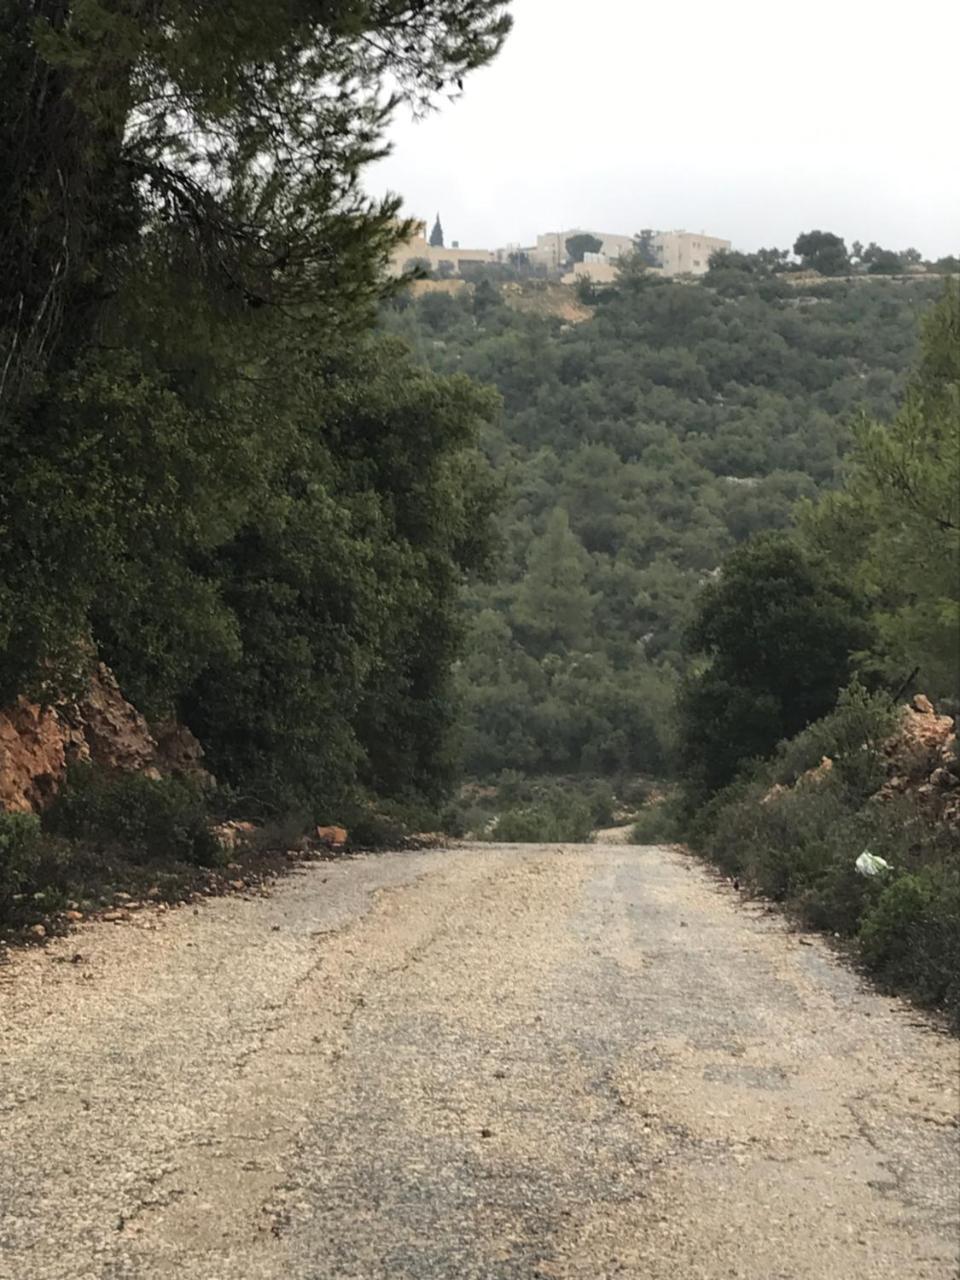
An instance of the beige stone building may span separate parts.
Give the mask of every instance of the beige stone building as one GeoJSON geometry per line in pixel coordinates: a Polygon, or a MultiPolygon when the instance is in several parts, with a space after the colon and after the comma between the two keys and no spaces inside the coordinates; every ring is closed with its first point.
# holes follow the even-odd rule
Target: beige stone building
{"type": "MultiPolygon", "coordinates": [[[[562,280],[567,284],[588,277],[598,284],[615,280],[618,259],[635,251],[634,236],[573,228],[562,232],[549,232],[538,235],[536,245],[522,250],[532,264],[552,274],[567,271],[562,280]],[[568,271],[567,241],[574,235],[590,234],[602,243],[599,252],[584,254],[584,262],[573,264],[568,271]]],[[[398,276],[408,272],[417,261],[426,264],[429,270],[443,276],[459,279],[474,264],[486,265],[509,260],[510,250],[464,249],[455,240],[448,246],[433,246],[429,243],[425,222],[416,222],[413,236],[394,251],[390,265],[391,274],[398,276]]],[[[650,271],[664,276],[701,275],[707,271],[711,254],[718,250],[731,248],[731,241],[700,233],[676,230],[655,233],[651,245],[661,264],[650,271]]]]}
{"type": "Polygon", "coordinates": [[[431,270],[455,277],[462,275],[462,269],[465,264],[479,263],[483,264],[496,263],[499,259],[495,252],[483,249],[462,249],[456,240],[449,246],[433,246],[429,244],[425,222],[417,222],[415,233],[409,240],[398,246],[391,257],[390,270],[391,275],[399,276],[409,271],[416,262],[426,263],[431,270]]]}
{"type": "Polygon", "coordinates": [[[582,280],[589,280],[595,284],[606,284],[615,282],[617,278],[618,264],[616,260],[609,260],[602,254],[587,254],[582,262],[573,264],[572,270],[561,277],[561,284],[575,284],[582,280]]]}
{"type": "Polygon", "coordinates": [[[664,276],[691,275],[702,275],[707,271],[711,254],[719,250],[730,250],[731,241],[699,233],[677,230],[666,232],[658,232],[653,238],[653,246],[660,260],[661,271],[664,276]]]}
{"type": "MultiPolygon", "coordinates": [[[[577,234],[591,234],[602,243],[600,252],[586,254],[582,263],[573,264],[564,279],[568,284],[587,276],[599,283],[615,279],[617,259],[634,251],[635,245],[633,236],[574,229],[569,231],[547,233],[537,236],[537,245],[525,251],[532,262],[552,272],[564,270],[568,266],[567,240],[577,234]]],[[[677,230],[655,233],[651,243],[661,265],[649,269],[664,276],[703,275],[708,269],[710,255],[717,250],[731,248],[731,241],[700,233],[677,230]]]]}
{"type": "Polygon", "coordinates": [[[593,236],[601,242],[600,255],[608,261],[613,261],[623,254],[631,252],[633,248],[633,237],[578,228],[574,228],[563,232],[551,232],[538,235],[536,245],[524,250],[532,263],[543,267],[552,272],[558,271],[565,267],[569,257],[566,246],[567,240],[574,236],[585,234],[593,236]]]}

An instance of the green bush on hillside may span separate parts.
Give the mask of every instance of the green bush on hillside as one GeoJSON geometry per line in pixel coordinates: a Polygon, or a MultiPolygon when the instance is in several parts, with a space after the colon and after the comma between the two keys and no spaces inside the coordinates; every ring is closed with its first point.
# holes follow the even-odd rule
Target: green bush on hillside
{"type": "Polygon", "coordinates": [[[222,857],[221,847],[211,831],[206,799],[201,788],[176,779],[154,779],[138,773],[105,773],[84,765],[71,770],[67,782],[43,817],[43,830],[87,846],[91,851],[120,852],[129,861],[175,860],[201,866],[215,865],[222,857]]]}
{"type": "Polygon", "coordinates": [[[675,800],[671,798],[651,804],[640,812],[631,829],[630,840],[632,844],[642,845],[669,844],[680,840],[682,833],[682,824],[675,800]]]}
{"type": "Polygon", "coordinates": [[[806,925],[844,937],[856,945],[867,968],[886,985],[945,1008],[960,1021],[960,853],[953,833],[926,801],[909,793],[880,800],[876,794],[884,776],[881,745],[892,729],[897,711],[889,698],[854,685],[842,694],[835,710],[781,747],[773,761],[758,766],[712,798],[699,812],[686,833],[693,847],[752,889],[782,903],[806,925]],[[866,849],[884,858],[893,870],[880,879],[865,878],[856,871],[856,858],[866,849]],[[834,761],[833,768],[816,778],[802,776],[826,754],[834,761]]]}
{"type": "Polygon", "coordinates": [[[891,985],[903,987],[923,1001],[943,1005],[960,1021],[960,865],[936,867],[925,867],[892,880],[879,894],[866,913],[859,930],[859,942],[865,963],[882,980],[891,985]]]}
{"type": "Polygon", "coordinates": [[[593,823],[589,808],[582,800],[574,799],[566,802],[541,802],[531,806],[507,810],[498,817],[489,834],[489,840],[506,843],[581,843],[589,840],[593,829],[593,823]]]}
{"type": "Polygon", "coordinates": [[[1,813],[0,818],[0,923],[17,917],[20,900],[40,890],[41,873],[45,858],[44,843],[39,821],[33,814],[15,813],[1,813]]]}
{"type": "Polygon", "coordinates": [[[506,771],[501,777],[495,800],[497,815],[482,832],[484,838],[498,842],[571,843],[588,841],[594,829],[612,823],[616,802],[613,788],[606,780],[596,779],[577,782],[569,780],[529,780],[512,771],[506,771]]]}
{"type": "Polygon", "coordinates": [[[857,680],[840,693],[835,709],[780,746],[770,768],[770,778],[777,784],[792,784],[805,772],[818,766],[825,756],[831,760],[836,774],[847,788],[864,797],[877,790],[885,775],[881,746],[894,733],[899,711],[890,696],[883,690],[870,692],[857,680]]]}

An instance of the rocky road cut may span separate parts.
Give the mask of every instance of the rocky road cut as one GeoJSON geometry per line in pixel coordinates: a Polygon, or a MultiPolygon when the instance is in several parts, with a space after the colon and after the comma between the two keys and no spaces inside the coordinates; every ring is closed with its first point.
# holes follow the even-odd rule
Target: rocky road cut
{"type": "Polygon", "coordinates": [[[0,1276],[5,1280],[325,1280],[510,1280],[521,1277],[789,1280],[953,1278],[958,1274],[958,1045],[906,1004],[871,991],[818,940],[795,935],[780,917],[748,903],[677,850],[596,844],[587,846],[487,846],[360,858],[316,865],[278,884],[271,898],[228,898],[119,926],[100,922],[0,967],[0,1276]]]}

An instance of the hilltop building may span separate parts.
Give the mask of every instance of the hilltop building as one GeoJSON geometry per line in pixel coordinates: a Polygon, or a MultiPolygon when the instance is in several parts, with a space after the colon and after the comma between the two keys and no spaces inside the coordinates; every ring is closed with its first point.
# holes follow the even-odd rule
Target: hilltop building
{"type": "Polygon", "coordinates": [[[710,256],[716,251],[731,249],[731,242],[725,239],[681,230],[657,233],[653,238],[652,245],[659,260],[661,272],[666,276],[703,274],[708,270],[710,256]]]}
{"type": "Polygon", "coordinates": [[[437,244],[433,242],[440,227],[439,218],[428,241],[425,222],[417,221],[413,237],[397,247],[391,258],[390,273],[398,276],[410,271],[415,264],[422,263],[429,269],[443,275],[458,276],[463,274],[463,267],[479,263],[483,265],[499,261],[497,253],[484,249],[461,249],[458,241],[453,241],[448,248],[442,244],[442,229],[440,233],[441,243],[437,244]]]}
{"type": "MultiPolygon", "coordinates": [[[[729,240],[698,233],[677,230],[656,233],[649,242],[659,265],[648,268],[652,273],[666,277],[704,275],[708,269],[710,256],[718,250],[729,250],[732,244],[729,240]]],[[[565,283],[574,283],[582,279],[589,279],[595,283],[609,283],[616,279],[618,258],[633,249],[633,241],[630,237],[630,249],[614,245],[615,252],[586,253],[583,261],[572,265],[572,269],[562,278],[565,283]]],[[[602,239],[600,233],[593,233],[597,239],[602,239]]],[[[616,237],[618,242],[627,237],[616,237]]]]}
{"type": "Polygon", "coordinates": [[[606,233],[582,228],[575,228],[562,232],[551,232],[538,235],[536,245],[524,250],[532,264],[545,267],[549,272],[561,271],[567,264],[570,258],[565,244],[572,237],[585,234],[591,235],[602,243],[598,254],[611,263],[620,256],[633,251],[633,236],[606,233]]]}
{"type": "MultiPolygon", "coordinates": [[[[459,277],[469,273],[471,267],[509,262],[516,253],[522,253],[533,267],[570,284],[587,277],[597,283],[608,283],[616,278],[618,259],[635,251],[635,237],[628,235],[576,228],[560,232],[549,232],[538,235],[535,245],[527,247],[511,246],[498,250],[460,248],[458,240],[445,247],[439,213],[428,238],[425,222],[417,221],[413,236],[394,251],[390,266],[391,274],[400,275],[410,271],[418,263],[440,276],[459,277]],[[586,253],[582,262],[571,264],[567,243],[573,236],[590,235],[600,242],[600,251],[586,253]]],[[[710,256],[718,250],[730,249],[731,241],[702,233],[674,230],[656,232],[648,241],[658,264],[649,268],[652,273],[667,277],[704,275],[708,269],[710,256]]]]}
{"type": "MultiPolygon", "coordinates": [[[[616,281],[618,273],[618,258],[609,259],[601,253],[586,253],[582,261],[574,264],[561,278],[561,284],[575,284],[582,280],[589,280],[595,284],[608,284],[616,281]]],[[[659,268],[652,268],[656,274],[660,274],[659,268]]]]}

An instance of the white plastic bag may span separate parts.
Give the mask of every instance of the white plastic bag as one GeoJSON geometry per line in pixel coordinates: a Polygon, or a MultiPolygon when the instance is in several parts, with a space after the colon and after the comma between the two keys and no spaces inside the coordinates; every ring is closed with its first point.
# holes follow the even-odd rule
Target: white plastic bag
{"type": "Polygon", "coordinates": [[[873,877],[893,870],[892,866],[883,858],[873,854],[865,849],[856,860],[855,867],[860,874],[867,877],[873,877]]]}

